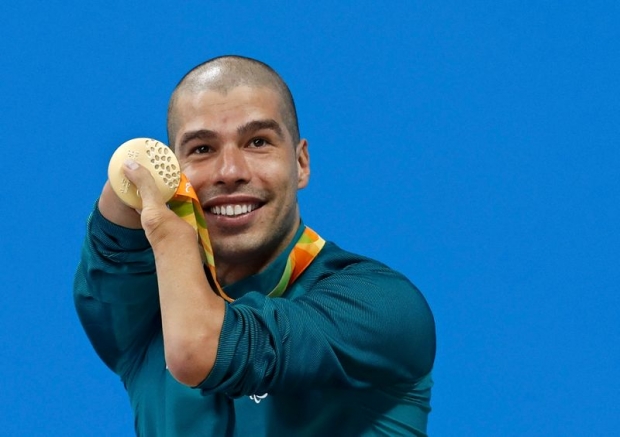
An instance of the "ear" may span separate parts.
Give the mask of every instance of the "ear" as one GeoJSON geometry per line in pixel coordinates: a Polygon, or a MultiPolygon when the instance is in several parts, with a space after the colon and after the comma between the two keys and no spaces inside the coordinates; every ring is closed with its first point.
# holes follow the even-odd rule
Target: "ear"
{"type": "Polygon", "coordinates": [[[310,174],[310,160],[308,148],[308,143],[306,139],[302,139],[299,143],[296,148],[296,152],[298,180],[298,189],[303,189],[308,185],[310,174]]]}

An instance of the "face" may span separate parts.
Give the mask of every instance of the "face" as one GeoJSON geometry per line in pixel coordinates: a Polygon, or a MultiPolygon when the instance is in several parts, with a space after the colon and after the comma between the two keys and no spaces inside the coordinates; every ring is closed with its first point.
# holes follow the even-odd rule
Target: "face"
{"type": "Polygon", "coordinates": [[[198,93],[185,92],[179,96],[175,110],[178,127],[174,147],[183,171],[195,189],[202,204],[214,252],[219,282],[230,283],[261,270],[281,252],[291,240],[297,229],[299,218],[296,191],[307,186],[309,175],[309,158],[306,140],[294,145],[283,121],[277,93],[267,88],[254,88],[239,86],[224,94],[209,90],[198,93]]]}

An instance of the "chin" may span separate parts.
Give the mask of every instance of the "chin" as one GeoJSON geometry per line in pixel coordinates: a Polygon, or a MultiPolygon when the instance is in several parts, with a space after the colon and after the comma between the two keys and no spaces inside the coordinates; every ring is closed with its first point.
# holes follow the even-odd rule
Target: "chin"
{"type": "Polygon", "coordinates": [[[245,262],[250,259],[254,259],[261,250],[262,244],[251,236],[245,235],[242,234],[215,239],[212,242],[215,258],[221,262],[231,264],[245,262]]]}
{"type": "Polygon", "coordinates": [[[285,242],[287,235],[268,235],[258,232],[247,232],[242,234],[232,235],[219,239],[213,240],[213,247],[216,260],[231,265],[242,263],[248,263],[253,264],[258,262],[260,264],[267,263],[276,257],[279,251],[287,242],[285,242]]]}

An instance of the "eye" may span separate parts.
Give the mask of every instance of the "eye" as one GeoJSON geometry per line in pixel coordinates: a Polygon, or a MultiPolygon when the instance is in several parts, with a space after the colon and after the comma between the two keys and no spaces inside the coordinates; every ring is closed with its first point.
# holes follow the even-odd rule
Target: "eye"
{"type": "Polygon", "coordinates": [[[253,147],[257,147],[259,148],[264,146],[268,144],[266,140],[262,138],[256,138],[251,141],[251,146],[253,147]]]}
{"type": "Polygon", "coordinates": [[[211,147],[207,145],[202,145],[195,147],[192,151],[193,154],[203,154],[211,152],[211,147]]]}

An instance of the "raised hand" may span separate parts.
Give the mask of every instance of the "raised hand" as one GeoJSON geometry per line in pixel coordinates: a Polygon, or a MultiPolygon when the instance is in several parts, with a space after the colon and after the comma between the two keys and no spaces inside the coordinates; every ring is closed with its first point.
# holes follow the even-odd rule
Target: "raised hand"
{"type": "Polygon", "coordinates": [[[123,169],[126,177],[135,185],[142,200],[142,209],[137,211],[140,215],[141,226],[145,231],[148,238],[152,246],[163,239],[170,238],[174,238],[180,233],[189,232],[195,236],[195,231],[191,226],[181,219],[168,208],[165,200],[161,192],[158,188],[152,175],[147,169],[136,162],[128,159],[124,162],[123,169]]]}

